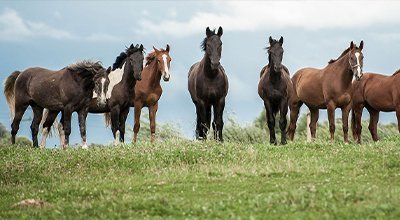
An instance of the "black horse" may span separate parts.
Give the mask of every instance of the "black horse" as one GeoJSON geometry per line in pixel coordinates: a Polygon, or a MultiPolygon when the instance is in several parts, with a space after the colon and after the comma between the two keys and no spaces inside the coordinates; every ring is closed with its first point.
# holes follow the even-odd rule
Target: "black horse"
{"type": "MultiPolygon", "coordinates": [[[[47,108],[51,112],[63,112],[65,140],[62,144],[64,149],[69,143],[69,136],[71,132],[71,116],[74,111],[78,112],[81,131],[81,135],[85,136],[85,123],[86,117],[81,117],[87,114],[88,107],[92,97],[95,85],[105,80],[107,76],[106,71],[99,62],[83,61],[69,66],[58,71],[54,71],[39,67],[29,68],[22,72],[15,71],[6,79],[4,91],[13,118],[11,134],[11,142],[15,145],[15,137],[19,129],[19,125],[23,115],[27,107],[31,106],[34,114],[31,126],[33,146],[38,148],[38,143],[37,136],[39,128],[39,124],[42,118],[43,108],[47,108]]],[[[106,105],[105,100],[97,99],[97,105],[102,106],[106,105]]],[[[99,94],[103,91],[97,91],[99,94]]]]}
{"type": "Polygon", "coordinates": [[[222,48],[222,44],[221,37],[223,33],[222,27],[219,27],[218,32],[212,31],[207,26],[206,31],[206,37],[203,41],[201,46],[205,53],[202,60],[192,65],[189,71],[188,78],[188,87],[192,100],[196,107],[197,120],[196,131],[196,139],[205,139],[210,128],[211,118],[211,107],[213,107],[214,119],[213,123],[214,137],[215,140],[223,141],[222,131],[223,129],[223,113],[225,105],[225,100],[228,90],[228,80],[224,69],[220,63],[222,48]]]}
{"type": "MultiPolygon", "coordinates": [[[[89,105],[88,112],[93,113],[104,113],[106,118],[106,122],[111,121],[111,126],[114,138],[114,144],[116,145],[118,141],[124,142],[125,124],[127,116],[129,112],[130,104],[130,100],[136,95],[134,90],[137,80],[141,80],[141,74],[143,69],[144,51],[143,45],[135,45],[134,47],[132,43],[128,48],[117,57],[112,69],[112,72],[108,74],[109,80],[105,85],[107,85],[106,94],[107,104],[103,106],[96,105],[96,99],[103,99],[102,93],[94,94],[94,95],[89,105]],[[117,130],[120,135],[119,140],[117,138],[117,130]],[[112,120],[108,120],[109,116],[112,120]]],[[[45,128],[49,129],[53,123],[58,112],[54,114],[49,113],[49,114],[43,126],[45,128]]],[[[64,138],[62,133],[62,129],[59,129],[61,142],[62,142],[64,138]]],[[[83,146],[86,146],[86,137],[83,141],[83,146]]],[[[61,127],[63,124],[63,114],[60,123],[61,127]]],[[[45,143],[46,136],[43,137],[42,143],[45,143]]]]}
{"type": "Polygon", "coordinates": [[[275,133],[275,117],[277,112],[280,111],[280,119],[279,124],[281,132],[281,144],[286,144],[286,132],[287,120],[286,116],[288,111],[288,101],[293,89],[292,82],[291,82],[288,69],[282,64],[283,54],[284,51],[282,47],[283,41],[283,37],[278,41],[271,38],[270,36],[269,41],[270,46],[267,47],[268,55],[268,64],[264,66],[260,73],[260,80],[258,86],[258,93],[262,100],[263,99],[266,112],[267,120],[270,136],[270,144],[277,144],[275,133]]]}

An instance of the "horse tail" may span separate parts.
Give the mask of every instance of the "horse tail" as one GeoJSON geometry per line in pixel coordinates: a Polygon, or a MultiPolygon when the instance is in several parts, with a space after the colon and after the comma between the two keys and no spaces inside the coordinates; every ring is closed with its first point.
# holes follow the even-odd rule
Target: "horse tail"
{"type": "Polygon", "coordinates": [[[104,118],[106,127],[109,127],[111,124],[111,113],[107,112],[109,113],[104,113],[104,118]]]}
{"type": "Polygon", "coordinates": [[[7,103],[10,110],[11,115],[12,119],[14,118],[15,114],[15,95],[14,88],[15,82],[17,78],[21,72],[19,71],[15,71],[9,76],[8,76],[4,82],[4,94],[6,98],[7,103]]]}
{"type": "Polygon", "coordinates": [[[353,108],[351,111],[351,127],[353,138],[354,139],[356,139],[357,134],[356,133],[355,118],[355,114],[353,108]]]}

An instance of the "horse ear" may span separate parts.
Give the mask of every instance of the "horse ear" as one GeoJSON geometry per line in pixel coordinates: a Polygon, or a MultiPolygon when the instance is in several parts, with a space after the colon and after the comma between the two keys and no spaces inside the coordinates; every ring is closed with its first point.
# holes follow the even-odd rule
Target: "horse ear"
{"type": "Polygon", "coordinates": [[[167,44],[166,49],[167,53],[168,52],[170,51],[170,47],[169,44],[167,44]]]}
{"type": "Polygon", "coordinates": [[[142,52],[144,48],[142,44],[141,44],[139,48],[142,52]]]}
{"type": "Polygon", "coordinates": [[[281,36],[279,40],[279,42],[282,46],[283,42],[283,37],[281,36]]]}
{"type": "Polygon", "coordinates": [[[350,45],[350,49],[353,49],[354,45],[353,41],[351,41],[350,45]]]}
{"type": "Polygon", "coordinates": [[[361,51],[363,48],[363,44],[364,46],[363,40],[361,40],[359,48],[361,51]]]}
{"type": "Polygon", "coordinates": [[[270,35],[269,40],[270,46],[273,42],[273,39],[270,35]]]}
{"type": "Polygon", "coordinates": [[[131,49],[134,48],[133,44],[133,42],[130,46],[131,49]]]}
{"type": "Polygon", "coordinates": [[[156,53],[160,52],[158,49],[153,46],[153,48],[156,53]]]}
{"type": "Polygon", "coordinates": [[[218,36],[221,37],[223,33],[223,30],[221,26],[220,26],[217,33],[218,36]]]}
{"type": "Polygon", "coordinates": [[[111,71],[111,67],[110,65],[106,71],[106,72],[108,75],[111,71]]]}
{"type": "Polygon", "coordinates": [[[212,32],[208,26],[206,29],[206,36],[209,37],[213,35],[214,34],[213,30],[212,32]]]}

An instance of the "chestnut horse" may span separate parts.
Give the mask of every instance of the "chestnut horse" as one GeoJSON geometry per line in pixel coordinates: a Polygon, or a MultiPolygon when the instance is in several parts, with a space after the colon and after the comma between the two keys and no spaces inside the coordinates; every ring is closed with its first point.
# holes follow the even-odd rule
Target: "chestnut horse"
{"type": "Polygon", "coordinates": [[[196,107],[197,120],[196,131],[196,139],[205,139],[210,128],[211,118],[211,107],[213,107],[214,118],[213,121],[214,139],[216,140],[223,141],[222,131],[223,129],[223,113],[225,105],[225,100],[228,90],[228,80],[224,69],[220,63],[222,48],[222,44],[221,37],[223,33],[222,27],[219,27],[218,32],[212,31],[207,26],[206,31],[206,37],[203,41],[201,46],[205,54],[201,61],[194,64],[191,67],[188,74],[188,89],[191,96],[192,100],[196,107]]]}
{"type": "MultiPolygon", "coordinates": [[[[29,68],[22,72],[17,71],[12,74],[6,79],[4,91],[10,110],[13,116],[11,139],[12,144],[15,144],[15,137],[19,129],[19,125],[22,117],[27,107],[31,106],[34,114],[31,126],[33,146],[38,147],[37,135],[44,108],[48,109],[56,114],[61,111],[63,114],[65,140],[62,144],[64,149],[69,143],[69,136],[71,132],[71,116],[74,111],[78,112],[79,120],[79,124],[82,138],[86,136],[86,127],[85,123],[88,107],[92,97],[95,86],[105,80],[107,76],[106,71],[99,62],[84,61],[69,66],[58,71],[54,71],[39,67],[29,68]]],[[[106,104],[104,99],[97,99],[97,105],[102,106],[106,104]]],[[[99,89],[98,93],[102,93],[99,89]]],[[[95,88],[100,89],[100,87],[95,88]]]]}
{"type": "Polygon", "coordinates": [[[369,130],[374,141],[378,141],[377,126],[379,118],[379,112],[382,111],[387,112],[396,111],[396,114],[398,122],[398,129],[400,133],[400,87],[399,89],[400,81],[400,70],[397,70],[393,75],[389,76],[373,73],[366,73],[360,81],[354,81],[353,84],[352,107],[352,131],[354,139],[357,143],[361,143],[361,133],[362,129],[361,124],[361,118],[363,109],[365,106],[370,115],[369,130]]]}
{"type": "Polygon", "coordinates": [[[142,75],[142,80],[138,81],[134,89],[135,91],[135,96],[131,96],[131,106],[134,106],[134,134],[133,141],[136,142],[138,133],[140,128],[140,117],[141,111],[143,107],[148,107],[149,111],[150,126],[151,134],[151,142],[154,142],[155,138],[156,122],[156,115],[158,108],[158,101],[162,94],[162,88],[160,84],[161,76],[164,81],[168,82],[170,78],[170,65],[171,59],[169,54],[170,48],[168,44],[165,49],[157,49],[153,46],[154,52],[149,53],[146,59],[146,63],[142,75]]]}
{"type": "Polygon", "coordinates": [[[269,36],[269,47],[267,47],[268,55],[268,64],[264,66],[260,73],[260,80],[258,86],[258,94],[263,100],[266,111],[266,115],[270,136],[270,144],[277,144],[275,133],[275,117],[277,112],[280,112],[280,119],[279,124],[281,132],[281,144],[286,144],[286,133],[288,105],[289,98],[293,91],[293,86],[290,78],[288,69],[282,64],[283,54],[284,51],[282,47],[283,41],[283,37],[281,37],[279,41],[273,39],[269,36]]]}
{"type": "Polygon", "coordinates": [[[327,109],[331,142],[334,141],[335,123],[335,109],[339,107],[342,111],[342,117],[344,137],[344,142],[348,144],[348,117],[351,106],[352,80],[354,75],[356,80],[360,80],[362,76],[363,58],[362,50],[363,48],[363,40],[358,48],[352,41],[349,47],[335,60],[330,60],[328,65],[324,69],[306,68],[298,70],[292,78],[294,92],[289,102],[289,106],[291,111],[290,116],[290,123],[288,131],[289,140],[293,140],[300,107],[304,102],[310,110],[311,116],[310,128],[312,138],[315,139],[316,133],[316,125],[319,115],[319,109],[327,109]]]}

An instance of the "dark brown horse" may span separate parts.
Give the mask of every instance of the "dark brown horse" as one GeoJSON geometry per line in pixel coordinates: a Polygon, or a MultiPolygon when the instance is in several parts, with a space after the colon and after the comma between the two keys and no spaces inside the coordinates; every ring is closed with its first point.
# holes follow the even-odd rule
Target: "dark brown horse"
{"type": "MultiPolygon", "coordinates": [[[[124,143],[125,124],[127,116],[129,112],[131,98],[135,96],[134,89],[137,80],[140,80],[143,67],[144,53],[143,45],[138,45],[134,46],[131,44],[128,48],[117,57],[113,67],[112,72],[108,74],[109,79],[109,83],[103,84],[108,86],[106,93],[107,104],[103,106],[98,106],[95,101],[99,99],[104,99],[104,95],[92,94],[94,95],[90,103],[88,111],[91,113],[105,113],[106,121],[111,121],[111,126],[114,138],[114,146],[120,141],[124,143]],[[119,140],[117,137],[117,130],[119,133],[119,140]],[[106,119],[110,117],[112,119],[106,119]]],[[[46,121],[43,126],[49,130],[49,129],[53,123],[58,112],[50,112],[46,121]]],[[[63,133],[60,132],[61,142],[63,139],[63,133]]],[[[60,123],[60,125],[63,125],[63,114],[60,123]]]]}
{"type": "Polygon", "coordinates": [[[271,38],[270,36],[269,41],[270,46],[267,47],[268,53],[268,64],[264,66],[260,73],[260,80],[258,86],[258,94],[264,102],[268,127],[270,132],[270,144],[277,144],[275,133],[275,119],[276,113],[280,112],[279,126],[281,131],[281,144],[286,144],[286,131],[287,121],[286,117],[288,110],[288,104],[289,98],[293,91],[293,86],[290,78],[288,69],[282,64],[283,54],[284,51],[282,47],[283,41],[283,37],[278,41],[271,38]]]}
{"type": "Polygon", "coordinates": [[[354,81],[353,84],[352,107],[352,130],[353,136],[357,143],[361,143],[361,133],[362,129],[361,124],[361,118],[363,109],[365,106],[370,115],[369,130],[374,141],[378,141],[377,126],[379,118],[379,112],[382,111],[387,112],[396,111],[399,133],[400,131],[400,74],[400,70],[397,70],[393,75],[389,76],[373,73],[366,73],[360,81],[354,81]]]}
{"type": "Polygon", "coordinates": [[[212,31],[207,26],[206,31],[206,37],[202,43],[202,48],[205,53],[202,60],[192,65],[189,71],[188,78],[188,87],[192,100],[196,107],[197,120],[196,131],[196,139],[205,139],[210,128],[211,118],[211,107],[213,107],[214,118],[213,121],[214,139],[217,140],[223,141],[222,131],[223,129],[223,113],[225,105],[225,100],[228,90],[228,80],[224,69],[220,63],[222,48],[222,44],[221,37],[223,33],[222,27],[219,27],[218,32],[212,31]]]}
{"type": "Polygon", "coordinates": [[[362,77],[363,57],[362,51],[363,47],[363,40],[358,48],[352,41],[349,47],[335,60],[331,60],[327,66],[323,69],[307,68],[301,69],[295,73],[292,79],[294,90],[289,102],[289,106],[291,111],[290,116],[290,123],[288,131],[289,140],[293,140],[298,116],[301,105],[305,102],[311,113],[311,121],[309,126],[311,131],[312,138],[315,139],[316,131],[316,125],[319,115],[319,109],[327,109],[328,114],[329,126],[331,141],[334,141],[335,123],[335,108],[341,108],[342,112],[342,117],[344,137],[344,142],[348,144],[348,117],[351,106],[352,82],[353,74],[358,81],[362,77]]]}
{"type": "MultiPolygon", "coordinates": [[[[31,106],[34,114],[31,126],[33,146],[37,147],[38,143],[37,136],[39,128],[39,124],[42,118],[43,108],[47,108],[52,112],[63,112],[65,140],[63,144],[64,149],[69,143],[69,136],[71,132],[71,116],[74,111],[78,112],[79,118],[79,124],[81,128],[81,135],[85,136],[85,132],[86,128],[85,123],[86,117],[81,117],[87,114],[88,107],[95,88],[95,84],[99,83],[107,76],[106,71],[99,62],[95,63],[94,62],[84,61],[69,66],[58,71],[54,71],[38,67],[29,68],[22,72],[14,72],[6,79],[4,91],[10,110],[13,116],[11,139],[12,144],[15,144],[15,137],[19,129],[19,125],[22,117],[27,107],[31,106]]],[[[97,105],[102,106],[106,105],[105,100],[97,99],[97,105]]],[[[100,94],[102,91],[96,91],[100,94]]]]}
{"type": "Polygon", "coordinates": [[[171,59],[169,54],[170,48],[168,44],[165,49],[157,49],[153,47],[154,52],[150,53],[146,58],[146,64],[143,70],[142,76],[142,80],[138,81],[134,89],[136,95],[131,97],[131,103],[134,108],[134,136],[133,141],[136,142],[138,133],[140,128],[140,119],[141,109],[144,107],[148,107],[149,111],[150,126],[151,136],[151,142],[154,142],[155,138],[156,122],[156,115],[158,108],[158,101],[162,94],[162,88],[160,84],[161,76],[166,83],[170,78],[170,65],[171,59]]]}

